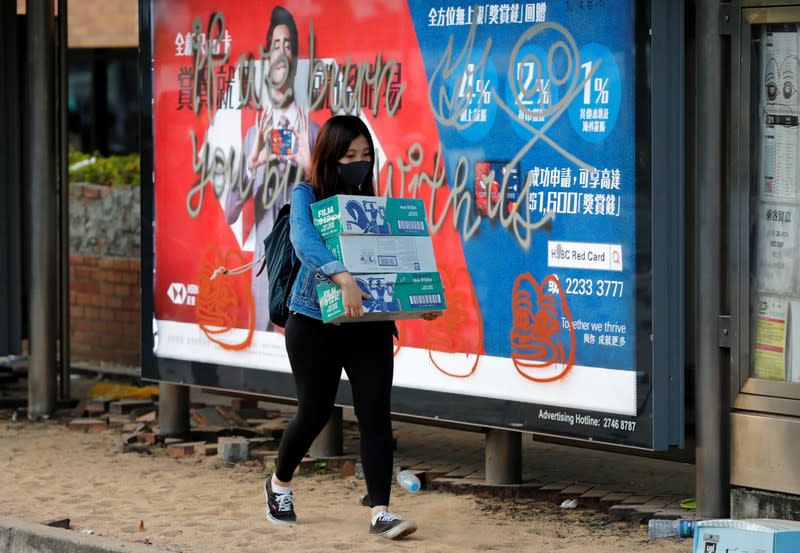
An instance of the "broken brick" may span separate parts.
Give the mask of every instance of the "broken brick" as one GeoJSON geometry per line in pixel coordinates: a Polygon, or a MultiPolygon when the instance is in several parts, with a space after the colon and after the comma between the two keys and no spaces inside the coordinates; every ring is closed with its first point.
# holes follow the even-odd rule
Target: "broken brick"
{"type": "Polygon", "coordinates": [[[225,462],[235,462],[247,459],[249,452],[249,444],[247,439],[239,437],[222,437],[218,439],[218,452],[225,462]]]}
{"type": "Polygon", "coordinates": [[[109,412],[113,414],[129,414],[136,409],[152,409],[155,403],[151,400],[121,399],[120,400],[114,401],[109,404],[109,412]]]}
{"type": "Polygon", "coordinates": [[[86,403],[85,408],[86,412],[92,415],[97,415],[107,413],[110,401],[96,400],[90,400],[86,403]]]}
{"type": "Polygon", "coordinates": [[[185,458],[194,455],[195,451],[205,444],[202,442],[181,442],[179,443],[171,444],[167,446],[166,453],[169,457],[176,458],[185,458]]]}
{"type": "Polygon", "coordinates": [[[155,445],[158,440],[158,435],[152,432],[140,432],[135,434],[136,440],[138,442],[147,444],[151,445],[155,445]]]}
{"type": "Polygon", "coordinates": [[[129,422],[125,424],[121,427],[122,432],[129,433],[136,432],[143,429],[146,425],[141,423],[133,422],[129,422]]]}
{"type": "Polygon", "coordinates": [[[156,421],[157,417],[157,411],[152,410],[136,418],[136,422],[152,422],[156,421]]]}
{"type": "Polygon", "coordinates": [[[355,476],[356,470],[356,466],[352,461],[348,460],[342,466],[340,470],[340,475],[343,477],[348,477],[355,476]]]}
{"type": "Polygon", "coordinates": [[[67,427],[69,430],[84,431],[84,432],[93,431],[105,430],[109,427],[106,422],[100,419],[82,418],[72,420],[67,423],[67,427]]]}

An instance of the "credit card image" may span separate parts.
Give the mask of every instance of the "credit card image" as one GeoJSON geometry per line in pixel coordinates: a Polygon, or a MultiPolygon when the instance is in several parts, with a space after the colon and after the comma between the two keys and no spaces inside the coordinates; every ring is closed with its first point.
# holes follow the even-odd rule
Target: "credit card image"
{"type": "Polygon", "coordinates": [[[271,152],[278,156],[284,157],[293,154],[293,144],[294,136],[291,130],[287,128],[279,128],[271,130],[271,152]]]}

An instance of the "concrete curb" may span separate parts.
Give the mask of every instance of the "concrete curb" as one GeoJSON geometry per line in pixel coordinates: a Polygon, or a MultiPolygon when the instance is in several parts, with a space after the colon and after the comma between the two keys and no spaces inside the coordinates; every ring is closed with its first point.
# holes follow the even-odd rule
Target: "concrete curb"
{"type": "Polygon", "coordinates": [[[143,544],[126,542],[101,536],[85,535],[76,531],[50,527],[40,524],[36,524],[10,517],[0,516],[0,553],[146,553],[168,553],[168,551],[143,544]]]}

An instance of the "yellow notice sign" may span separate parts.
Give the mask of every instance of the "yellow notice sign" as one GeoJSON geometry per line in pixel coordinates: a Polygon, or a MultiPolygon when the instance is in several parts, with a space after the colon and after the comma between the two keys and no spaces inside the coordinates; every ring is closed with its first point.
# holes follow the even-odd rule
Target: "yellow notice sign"
{"type": "Polygon", "coordinates": [[[758,305],[758,310],[755,322],[754,351],[752,377],[771,380],[786,380],[785,359],[785,349],[787,305],[785,301],[775,298],[762,298],[758,305]]]}

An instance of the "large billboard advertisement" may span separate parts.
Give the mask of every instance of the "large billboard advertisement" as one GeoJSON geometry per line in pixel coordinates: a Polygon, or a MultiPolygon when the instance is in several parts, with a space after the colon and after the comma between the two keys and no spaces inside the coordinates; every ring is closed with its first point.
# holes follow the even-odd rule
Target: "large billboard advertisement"
{"type": "MultiPolygon", "coordinates": [[[[394,383],[396,389],[435,398],[487,401],[486,406],[510,405],[522,414],[512,428],[647,446],[650,429],[644,403],[650,384],[638,363],[642,311],[637,304],[637,228],[635,4],[634,0],[560,0],[482,3],[451,1],[369,2],[158,0],[151,3],[153,118],[153,353],[156,358],[207,364],[222,376],[225,367],[243,368],[264,375],[290,374],[281,330],[268,322],[266,273],[256,276],[263,240],[294,185],[306,176],[318,128],[334,113],[356,113],[366,122],[376,144],[379,190],[383,196],[423,198],[449,309],[434,321],[399,321],[394,383]]],[[[464,422],[487,423],[479,411],[464,422]]],[[[409,413],[436,417],[435,408],[409,413]]]]}

